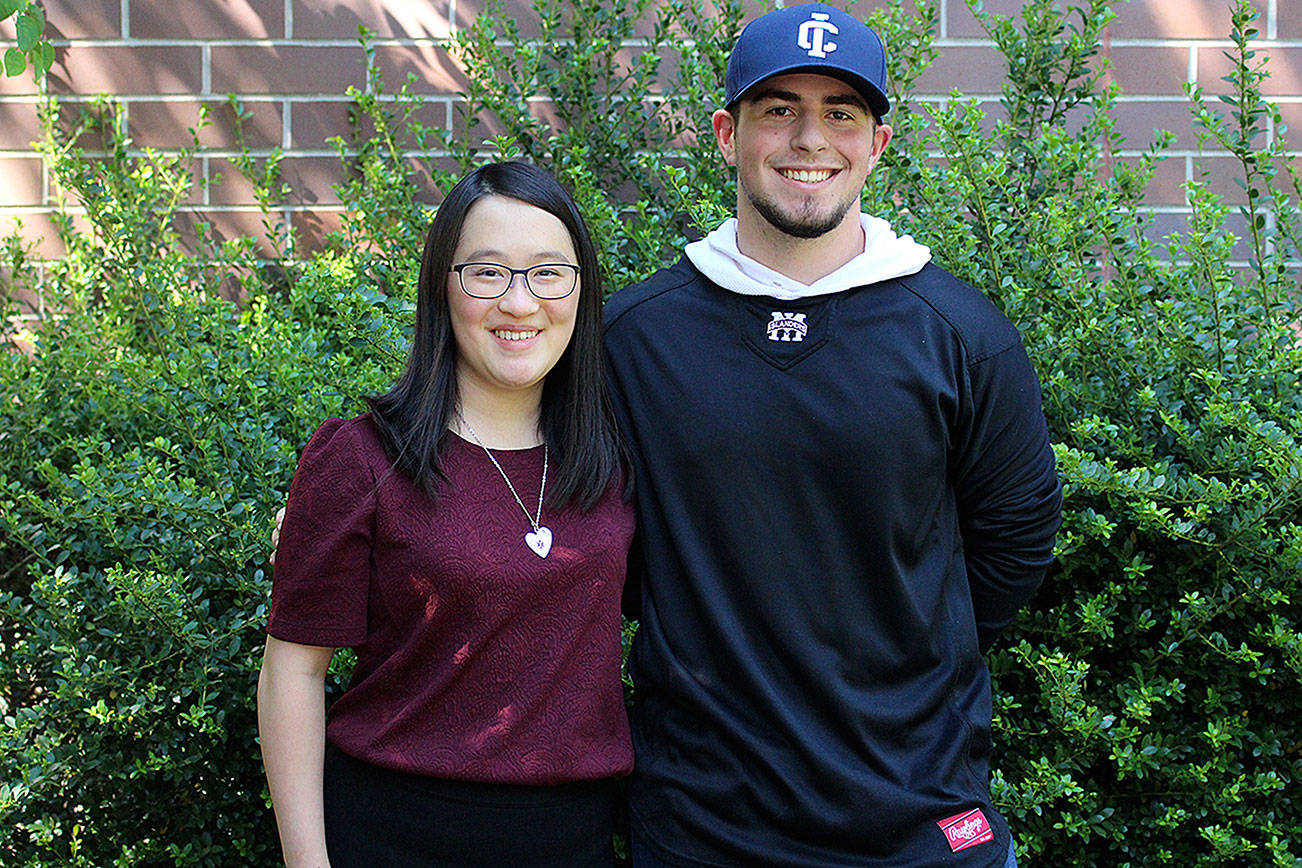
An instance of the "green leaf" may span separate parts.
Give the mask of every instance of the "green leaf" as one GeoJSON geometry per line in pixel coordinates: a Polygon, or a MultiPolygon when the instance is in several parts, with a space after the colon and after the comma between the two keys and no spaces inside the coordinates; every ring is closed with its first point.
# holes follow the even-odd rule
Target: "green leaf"
{"type": "Polygon", "coordinates": [[[43,42],[38,45],[33,53],[34,72],[37,78],[41,77],[52,66],[55,59],[55,48],[47,42],[43,42]]]}
{"type": "Polygon", "coordinates": [[[0,0],[0,20],[6,19],[17,11],[22,4],[23,0],[0,0]]]}
{"type": "Polygon", "coordinates": [[[37,44],[40,39],[45,23],[44,15],[39,7],[30,7],[19,14],[16,20],[16,26],[18,47],[24,51],[31,51],[37,44]]]}
{"type": "Polygon", "coordinates": [[[11,47],[5,52],[3,60],[3,65],[6,75],[11,77],[19,75],[26,69],[27,63],[27,59],[24,53],[20,49],[11,47]]]}

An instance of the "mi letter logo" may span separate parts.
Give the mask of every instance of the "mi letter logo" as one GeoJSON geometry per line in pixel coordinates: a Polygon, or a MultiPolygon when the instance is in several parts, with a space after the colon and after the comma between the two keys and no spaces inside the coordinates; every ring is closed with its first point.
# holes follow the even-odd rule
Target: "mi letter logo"
{"type": "Polygon", "coordinates": [[[806,313],[794,313],[773,311],[771,315],[772,319],[767,325],[766,333],[769,341],[802,342],[809,331],[805,321],[806,313]]]}

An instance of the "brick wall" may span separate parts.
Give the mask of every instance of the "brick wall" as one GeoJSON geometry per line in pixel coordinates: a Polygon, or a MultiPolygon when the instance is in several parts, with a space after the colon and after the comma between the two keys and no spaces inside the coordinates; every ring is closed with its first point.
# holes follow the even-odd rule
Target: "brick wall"
{"type": "MultiPolygon", "coordinates": [[[[467,22],[481,4],[470,0],[45,0],[50,33],[59,51],[47,85],[67,103],[85,102],[102,92],[114,94],[125,106],[136,146],[175,149],[187,143],[202,104],[211,107],[213,124],[203,131],[195,171],[208,180],[221,176],[225,182],[196,190],[192,208],[225,232],[258,233],[261,221],[230,160],[234,148],[233,115],[224,95],[237,93],[253,116],[246,124],[247,141],[259,155],[283,148],[285,175],[295,192],[284,213],[310,240],[335,223],[339,203],[329,187],[339,174],[339,163],[325,137],[348,132],[346,86],[364,84],[366,59],[357,39],[359,24],[375,32],[375,60],[390,82],[401,82],[411,70],[430,99],[430,122],[449,124],[462,75],[444,47],[451,31],[467,22]]],[[[1124,94],[1118,121],[1131,153],[1145,148],[1158,127],[1175,131],[1178,141],[1152,187],[1151,206],[1174,226],[1184,210],[1180,184],[1192,175],[1199,145],[1181,89],[1182,82],[1197,81],[1211,94],[1224,91],[1229,0],[1122,0],[1106,46],[1124,94]]],[[[55,194],[30,143],[37,135],[37,91],[28,76],[0,79],[0,235],[21,217],[26,237],[41,240],[41,254],[56,257],[60,251],[49,217],[55,194]]],[[[1004,71],[1002,61],[962,0],[941,0],[940,57],[920,83],[919,97],[941,99],[954,87],[994,103],[1004,71]]],[[[1295,146],[1302,149],[1302,0],[1254,0],[1262,14],[1260,46],[1272,59],[1268,92],[1282,107],[1295,146]]],[[[1021,8],[1019,0],[985,0],[987,10],[1009,15],[1021,8]]],[[[515,0],[515,13],[527,34],[531,17],[526,0],[515,0]]],[[[12,20],[0,23],[0,49],[13,40],[12,20]]],[[[1216,157],[1201,159],[1216,179],[1216,157]]],[[[1227,177],[1225,192],[1236,193],[1227,177]]]]}

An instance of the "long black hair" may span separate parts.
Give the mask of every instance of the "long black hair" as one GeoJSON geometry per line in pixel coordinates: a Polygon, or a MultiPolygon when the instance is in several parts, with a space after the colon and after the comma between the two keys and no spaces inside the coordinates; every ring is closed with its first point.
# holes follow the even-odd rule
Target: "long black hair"
{"type": "Polygon", "coordinates": [[[616,471],[628,469],[605,388],[601,322],[603,290],[595,249],[576,203],[547,171],[522,161],[507,161],[480,166],[456,183],[439,207],[426,237],[419,280],[414,337],[404,373],[386,394],[366,398],[386,453],[395,468],[405,473],[434,499],[439,479],[446,479],[439,460],[458,401],[456,342],[453,335],[448,298],[448,275],[467,213],[476,202],[489,195],[506,197],[544,210],[564,223],[577,254],[581,283],[572,338],[553,368],[545,376],[541,401],[540,428],[549,450],[550,467],[547,502],[556,507],[575,497],[585,510],[599,498],[616,471]]]}

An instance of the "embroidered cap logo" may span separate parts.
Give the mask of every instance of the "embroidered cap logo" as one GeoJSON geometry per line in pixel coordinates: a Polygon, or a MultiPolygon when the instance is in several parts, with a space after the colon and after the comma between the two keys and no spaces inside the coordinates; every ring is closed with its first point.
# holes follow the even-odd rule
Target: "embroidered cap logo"
{"type": "Polygon", "coordinates": [[[799,28],[797,41],[799,47],[806,50],[810,57],[817,58],[826,58],[830,52],[834,52],[838,47],[836,43],[825,39],[826,34],[836,35],[839,31],[838,27],[830,22],[830,15],[826,13],[813,12],[810,19],[802,23],[799,28]]]}

